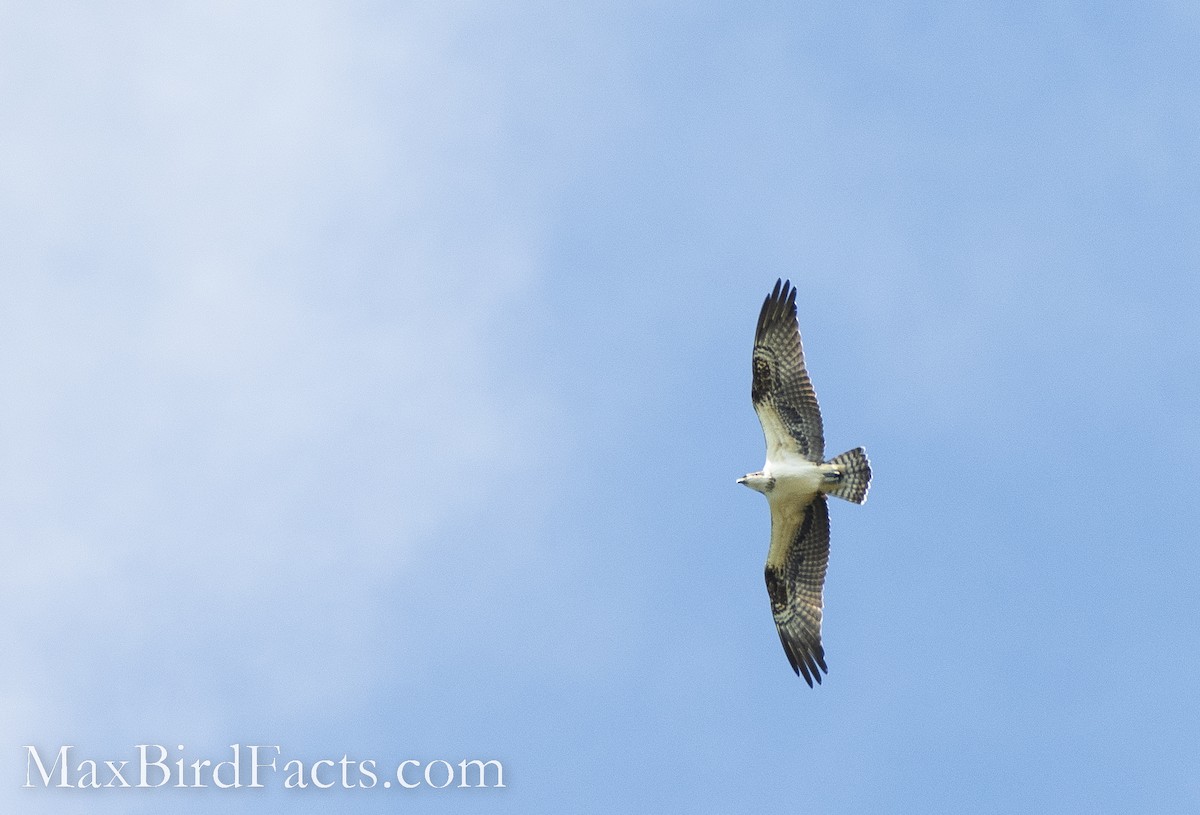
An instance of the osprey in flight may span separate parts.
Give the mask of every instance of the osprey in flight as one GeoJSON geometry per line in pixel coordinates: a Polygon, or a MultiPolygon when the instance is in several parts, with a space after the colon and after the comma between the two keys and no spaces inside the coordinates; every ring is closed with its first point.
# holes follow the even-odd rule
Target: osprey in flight
{"type": "Polygon", "coordinates": [[[796,289],[788,282],[778,281],[764,303],[758,319],[753,352],[752,401],[764,432],[767,451],[763,470],[743,477],[737,481],[767,496],[771,514],[771,539],[765,570],[767,588],[780,639],[794,672],[802,675],[810,687],[828,671],[821,642],[822,594],[829,552],[829,521],[826,493],[858,504],[864,503],[872,473],[863,447],[857,448],[825,461],[822,421],[817,400],[805,365],[796,315],[796,289]]]}

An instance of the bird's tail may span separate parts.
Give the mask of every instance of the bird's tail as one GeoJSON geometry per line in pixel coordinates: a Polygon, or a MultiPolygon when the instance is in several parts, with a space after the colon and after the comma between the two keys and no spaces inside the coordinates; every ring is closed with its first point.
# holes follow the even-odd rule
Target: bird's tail
{"type": "Polygon", "coordinates": [[[859,447],[840,454],[832,459],[828,463],[837,467],[840,478],[835,486],[828,491],[832,495],[857,504],[862,504],[866,499],[872,473],[864,447],[859,447]]]}

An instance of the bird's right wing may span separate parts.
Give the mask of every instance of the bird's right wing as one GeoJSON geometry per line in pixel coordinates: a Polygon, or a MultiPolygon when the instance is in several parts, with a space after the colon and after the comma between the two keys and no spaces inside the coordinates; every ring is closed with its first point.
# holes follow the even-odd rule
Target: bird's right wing
{"type": "Polygon", "coordinates": [[[796,288],[779,280],[765,301],[758,320],[753,351],[752,401],[766,437],[768,459],[778,460],[797,453],[809,460],[819,463],[823,461],[824,443],[822,421],[815,393],[805,366],[795,307],[796,288]]]}
{"type": "Polygon", "coordinates": [[[819,494],[803,508],[772,505],[772,539],[765,570],[765,576],[773,614],[784,650],[794,671],[802,675],[810,687],[821,682],[821,671],[828,672],[821,643],[822,597],[829,552],[829,522],[826,496],[819,494]]]}

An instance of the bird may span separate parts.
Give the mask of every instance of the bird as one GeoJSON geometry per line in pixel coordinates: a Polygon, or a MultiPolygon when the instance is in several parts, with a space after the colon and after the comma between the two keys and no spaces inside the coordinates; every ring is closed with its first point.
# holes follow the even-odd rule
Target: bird
{"type": "Polygon", "coordinates": [[[771,538],[764,573],[772,612],[783,647],[793,671],[812,687],[828,672],[821,635],[824,584],[829,555],[829,518],[827,494],[858,504],[865,502],[871,478],[871,468],[864,448],[858,447],[824,461],[823,423],[816,395],[806,368],[795,304],[797,291],[790,281],[778,280],[764,302],[758,318],[753,349],[751,397],[766,440],[766,459],[763,470],[745,475],[736,481],[763,494],[768,500],[771,517],[771,538]]]}

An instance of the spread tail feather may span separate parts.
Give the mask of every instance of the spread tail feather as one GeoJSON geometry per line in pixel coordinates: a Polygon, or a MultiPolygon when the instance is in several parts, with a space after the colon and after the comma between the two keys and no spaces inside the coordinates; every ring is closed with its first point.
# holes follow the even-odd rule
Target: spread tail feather
{"type": "Polygon", "coordinates": [[[859,447],[840,454],[832,459],[828,463],[836,466],[841,477],[829,494],[857,504],[862,504],[866,499],[871,477],[871,470],[864,448],[859,447]]]}

